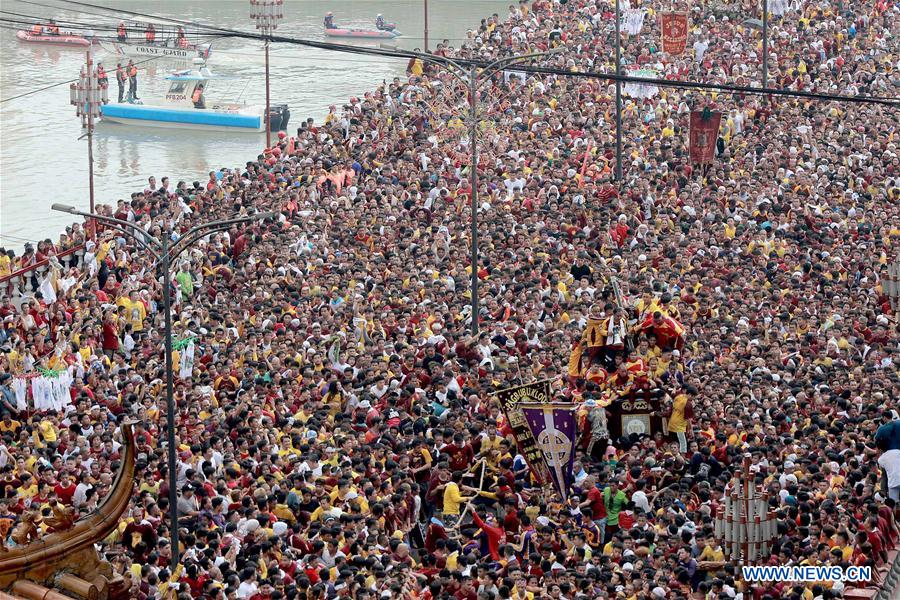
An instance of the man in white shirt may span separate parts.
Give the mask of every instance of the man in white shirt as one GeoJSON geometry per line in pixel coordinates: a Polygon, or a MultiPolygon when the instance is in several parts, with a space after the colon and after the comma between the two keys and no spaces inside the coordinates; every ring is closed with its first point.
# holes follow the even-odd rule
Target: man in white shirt
{"type": "Polygon", "coordinates": [[[255,570],[249,567],[244,569],[241,574],[241,582],[236,593],[237,598],[242,599],[250,598],[251,596],[255,595],[258,590],[258,586],[256,581],[257,577],[255,570]]]}
{"type": "Polygon", "coordinates": [[[86,470],[82,474],[79,482],[73,495],[72,502],[74,507],[78,509],[80,507],[87,501],[86,494],[92,487],[87,481],[89,474],[86,470]]]}
{"type": "Polygon", "coordinates": [[[884,470],[887,476],[888,496],[895,501],[900,501],[900,450],[892,449],[884,452],[878,459],[878,463],[884,470]]]}
{"type": "Polygon", "coordinates": [[[695,54],[695,62],[702,62],[705,53],[709,46],[708,40],[704,38],[699,38],[693,45],[694,50],[695,54]]]}

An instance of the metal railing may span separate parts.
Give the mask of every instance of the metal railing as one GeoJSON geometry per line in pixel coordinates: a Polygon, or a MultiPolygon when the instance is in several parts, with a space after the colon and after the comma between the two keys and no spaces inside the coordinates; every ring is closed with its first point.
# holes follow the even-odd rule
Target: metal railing
{"type": "Polygon", "coordinates": [[[51,258],[60,258],[71,255],[85,248],[85,244],[80,244],[52,256],[37,262],[34,264],[23,267],[7,275],[0,277],[0,286],[18,277],[23,277],[36,270],[48,265],[51,258]]]}

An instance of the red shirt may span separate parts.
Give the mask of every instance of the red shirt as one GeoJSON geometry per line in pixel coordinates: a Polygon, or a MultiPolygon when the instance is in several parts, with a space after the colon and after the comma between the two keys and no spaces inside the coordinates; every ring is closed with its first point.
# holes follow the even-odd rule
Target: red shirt
{"type": "Polygon", "coordinates": [[[592,520],[596,521],[606,518],[607,516],[603,495],[601,490],[594,486],[588,491],[587,498],[590,502],[590,506],[592,513],[592,520]]]}
{"type": "Polygon", "coordinates": [[[483,532],[487,539],[488,549],[493,560],[500,560],[499,546],[505,538],[505,532],[502,527],[490,525],[483,521],[477,513],[473,511],[472,513],[474,522],[483,532]]]}
{"type": "Polygon", "coordinates": [[[74,494],[76,490],[76,485],[72,482],[68,487],[64,487],[59,483],[54,487],[54,491],[59,499],[61,503],[68,505],[72,503],[72,499],[74,494]]]}
{"type": "Polygon", "coordinates": [[[450,457],[449,466],[454,471],[460,471],[464,470],[474,462],[474,453],[470,445],[457,446],[454,444],[450,444],[441,451],[450,457]]]}

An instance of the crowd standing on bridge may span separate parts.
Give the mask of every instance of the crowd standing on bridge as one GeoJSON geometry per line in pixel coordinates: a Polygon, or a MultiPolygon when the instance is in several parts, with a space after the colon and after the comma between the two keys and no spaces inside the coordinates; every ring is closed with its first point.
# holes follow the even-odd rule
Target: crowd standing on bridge
{"type": "MultiPolygon", "coordinates": [[[[598,79],[499,74],[479,97],[479,335],[470,335],[469,189],[465,90],[441,70],[414,60],[408,73],[331,111],[323,124],[309,119],[254,161],[210,173],[208,182],[155,182],[102,211],[173,239],[195,223],[260,210],[280,210],[282,217],[209,236],[179,264],[171,286],[176,336],[178,471],[181,565],[170,562],[161,295],[148,255],[108,228],[76,254],[61,255],[88,239],[80,224],[24,253],[0,251],[0,276],[50,257],[48,266],[4,284],[0,318],[0,532],[5,538],[27,511],[45,511],[54,500],[86,512],[110,490],[121,447],[115,424],[135,416],[138,482],[127,517],[102,547],[139,598],[373,598],[542,599],[784,598],[810,600],[840,596],[844,583],[743,583],[713,534],[712,519],[734,472],[746,454],[779,522],[771,564],[880,566],[897,543],[896,504],[900,490],[898,328],[880,282],[900,243],[900,163],[894,106],[660,88],[651,98],[625,97],[624,182],[615,182],[614,87],[598,79]],[[574,487],[567,502],[533,484],[492,393],[512,385],[554,377],[556,396],[580,402],[582,425],[574,487]],[[663,390],[668,434],[610,439],[602,403],[636,381],[663,390]],[[60,411],[22,409],[18,396],[24,376],[64,371],[72,375],[71,403],[60,411]],[[694,166],[687,156],[688,113],[708,105],[724,113],[714,163],[694,166]],[[596,354],[581,344],[585,328],[596,321],[623,323],[637,342],[632,351],[608,328],[596,354]],[[677,344],[663,343],[655,330],[634,331],[658,313],[684,327],[677,344]],[[613,276],[621,283],[621,305],[608,284],[613,276]]],[[[771,19],[771,83],[773,87],[850,95],[890,95],[898,81],[897,6],[879,1],[834,4],[804,0],[771,19]]],[[[484,19],[459,47],[439,44],[435,53],[481,60],[563,47],[541,64],[577,71],[611,71],[612,4],[539,0],[484,19]]],[[[692,8],[688,54],[678,57],[659,52],[658,4],[646,1],[643,31],[623,41],[625,63],[653,67],[665,78],[745,85],[760,81],[759,32],[711,6],[692,8]]]]}

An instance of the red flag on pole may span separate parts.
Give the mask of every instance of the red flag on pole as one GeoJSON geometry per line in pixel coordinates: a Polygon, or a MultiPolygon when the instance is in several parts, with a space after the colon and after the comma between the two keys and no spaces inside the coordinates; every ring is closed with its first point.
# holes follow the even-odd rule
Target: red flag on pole
{"type": "Polygon", "coordinates": [[[685,50],[687,42],[688,24],[688,17],[687,13],[679,12],[665,12],[660,14],[661,19],[662,41],[662,46],[663,52],[673,55],[681,55],[685,50]]]}
{"type": "Polygon", "coordinates": [[[690,117],[690,143],[689,148],[690,158],[693,163],[713,163],[721,116],[721,112],[713,112],[706,108],[701,111],[692,111],[690,117]]]}

